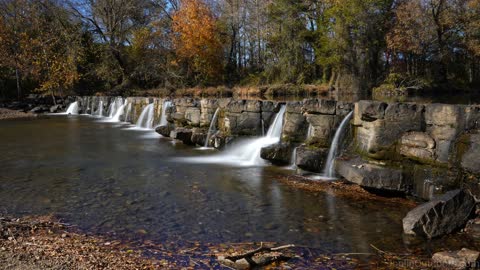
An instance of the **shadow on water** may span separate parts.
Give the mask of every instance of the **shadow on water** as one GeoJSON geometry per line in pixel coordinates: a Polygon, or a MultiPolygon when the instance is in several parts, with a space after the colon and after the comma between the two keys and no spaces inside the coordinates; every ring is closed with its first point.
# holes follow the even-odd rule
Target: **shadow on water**
{"type": "Polygon", "coordinates": [[[173,241],[180,239],[218,243],[228,242],[271,241],[297,244],[332,252],[371,252],[370,243],[389,251],[404,251],[406,246],[402,236],[401,219],[409,209],[380,206],[376,203],[357,202],[324,194],[315,194],[290,188],[274,180],[292,172],[271,166],[255,167],[241,167],[213,164],[195,164],[179,162],[178,158],[187,156],[198,157],[212,154],[207,151],[197,151],[181,144],[172,145],[168,139],[159,137],[149,131],[125,130],[126,125],[98,122],[92,118],[77,116],[57,116],[35,121],[0,121],[0,153],[0,198],[2,210],[14,215],[53,214],[87,232],[115,235],[125,239],[148,239],[156,242],[173,241]]]}

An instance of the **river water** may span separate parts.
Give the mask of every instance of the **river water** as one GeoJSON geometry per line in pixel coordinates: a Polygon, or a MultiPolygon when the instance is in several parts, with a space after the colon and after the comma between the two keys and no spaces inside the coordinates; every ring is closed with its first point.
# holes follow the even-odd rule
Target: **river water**
{"type": "Polygon", "coordinates": [[[0,212],[18,216],[51,214],[89,233],[114,235],[123,239],[147,239],[159,243],[181,239],[214,243],[260,241],[273,241],[281,243],[292,243],[331,252],[371,252],[370,244],[391,251],[403,251],[409,246],[402,236],[401,220],[408,210],[401,207],[380,206],[378,202],[362,203],[325,194],[313,194],[286,186],[275,180],[292,172],[288,170],[272,166],[248,167],[214,164],[194,164],[180,161],[185,157],[209,155],[208,151],[199,151],[146,131],[133,130],[127,125],[100,121],[96,118],[84,116],[53,116],[32,121],[0,121],[0,212]]]}

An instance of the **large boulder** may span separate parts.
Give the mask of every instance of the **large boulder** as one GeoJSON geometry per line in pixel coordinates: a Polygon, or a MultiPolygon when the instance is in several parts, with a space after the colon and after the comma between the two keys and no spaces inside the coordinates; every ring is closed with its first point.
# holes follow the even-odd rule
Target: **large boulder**
{"type": "Polygon", "coordinates": [[[403,220],[403,228],[405,234],[424,236],[430,238],[441,236],[450,233],[464,225],[468,220],[475,206],[475,201],[473,197],[468,191],[459,189],[450,191],[441,196],[439,196],[430,201],[419,206],[409,212],[403,220]]]}
{"type": "Polygon", "coordinates": [[[463,270],[464,269],[477,269],[479,265],[480,261],[480,252],[464,248],[459,251],[446,251],[435,253],[432,258],[433,263],[437,266],[441,266],[446,267],[449,269],[463,270]]]}
{"type": "Polygon", "coordinates": [[[407,192],[411,188],[409,184],[403,176],[401,170],[375,164],[371,164],[358,158],[357,159],[345,160],[337,159],[335,163],[337,173],[350,182],[357,184],[363,187],[386,191],[401,192],[407,192]]]}
{"type": "Polygon", "coordinates": [[[170,133],[170,137],[181,141],[185,144],[190,145],[195,145],[192,141],[192,136],[193,132],[191,129],[185,128],[177,127],[170,133]]]}
{"type": "Polygon", "coordinates": [[[159,126],[155,128],[155,131],[159,134],[165,137],[170,137],[171,133],[174,129],[174,125],[173,125],[169,123],[170,124],[168,124],[164,126],[159,126]]]}
{"type": "Polygon", "coordinates": [[[291,160],[291,155],[292,151],[290,145],[287,143],[277,143],[279,144],[275,144],[262,148],[261,151],[261,158],[269,161],[273,163],[273,164],[282,165],[290,164],[291,160]]]}
{"type": "Polygon", "coordinates": [[[201,115],[200,108],[196,107],[190,107],[185,110],[185,118],[187,122],[188,125],[193,126],[198,126],[200,125],[201,115]]]}
{"type": "Polygon", "coordinates": [[[324,168],[329,149],[327,148],[323,148],[311,147],[303,145],[296,148],[295,165],[299,168],[303,170],[314,172],[323,172],[324,168]]]}

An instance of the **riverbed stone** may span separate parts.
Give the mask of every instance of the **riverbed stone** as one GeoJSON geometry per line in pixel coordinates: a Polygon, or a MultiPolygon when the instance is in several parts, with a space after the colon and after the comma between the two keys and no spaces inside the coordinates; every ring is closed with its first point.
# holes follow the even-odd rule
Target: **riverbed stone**
{"type": "Polygon", "coordinates": [[[432,165],[415,164],[413,167],[413,189],[412,191],[414,195],[425,200],[430,200],[438,196],[443,194],[447,191],[455,188],[458,179],[460,175],[458,170],[453,170],[448,168],[442,167],[430,166],[432,165]]]}
{"type": "Polygon", "coordinates": [[[406,179],[402,176],[402,170],[388,167],[376,164],[369,163],[359,158],[349,159],[351,160],[339,159],[335,160],[335,166],[337,173],[343,177],[348,181],[359,185],[363,187],[386,191],[401,192],[406,192],[409,190],[410,186],[406,179]]]}
{"type": "Polygon", "coordinates": [[[329,148],[310,147],[306,145],[302,145],[296,148],[296,158],[295,165],[299,168],[303,170],[320,173],[323,172],[328,154],[329,148]]]}
{"type": "Polygon", "coordinates": [[[475,206],[475,201],[473,197],[468,191],[460,189],[447,192],[444,195],[438,196],[430,201],[419,206],[409,212],[403,220],[403,228],[405,234],[423,236],[430,238],[438,237],[450,233],[466,224],[475,206]]]}
{"type": "Polygon", "coordinates": [[[446,267],[450,269],[462,270],[465,269],[477,269],[480,265],[480,252],[473,250],[468,249],[464,248],[458,251],[445,251],[436,253],[432,256],[432,260],[435,265],[446,267]]]}
{"type": "Polygon", "coordinates": [[[274,164],[281,165],[285,165],[290,164],[291,160],[291,156],[292,150],[289,144],[287,143],[277,143],[279,144],[275,144],[265,147],[263,147],[260,154],[262,159],[268,160],[274,164]]]}

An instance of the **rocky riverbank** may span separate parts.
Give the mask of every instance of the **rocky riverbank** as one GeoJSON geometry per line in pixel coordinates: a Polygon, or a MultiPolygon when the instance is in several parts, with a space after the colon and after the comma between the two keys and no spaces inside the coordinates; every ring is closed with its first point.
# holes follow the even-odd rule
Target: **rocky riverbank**
{"type": "MultiPolygon", "coordinates": [[[[156,244],[148,241],[144,242],[127,242],[102,236],[88,235],[80,232],[72,225],[64,224],[49,216],[18,218],[0,217],[0,264],[3,269],[31,270],[36,269],[247,269],[246,261],[239,260],[236,265],[224,265],[225,259],[244,255],[260,247],[269,247],[278,246],[278,243],[245,243],[213,244],[184,241],[173,243],[156,244]]],[[[436,267],[436,269],[451,269],[449,265],[445,265],[441,262],[450,262],[449,256],[462,256],[468,253],[472,258],[472,253],[468,251],[462,251],[459,255],[446,252],[437,254],[433,260],[426,256],[413,253],[403,254],[397,254],[382,250],[372,245],[371,253],[342,253],[330,254],[306,247],[292,247],[276,252],[266,252],[254,255],[254,260],[269,258],[274,259],[267,269],[393,269],[422,269],[436,267]],[[269,256],[281,256],[282,260],[275,260],[281,257],[267,257],[269,256]]]]}
{"type": "Polygon", "coordinates": [[[4,108],[0,108],[0,120],[13,119],[32,119],[37,117],[37,115],[33,113],[28,112],[26,113],[22,111],[9,109],[4,108]]]}

